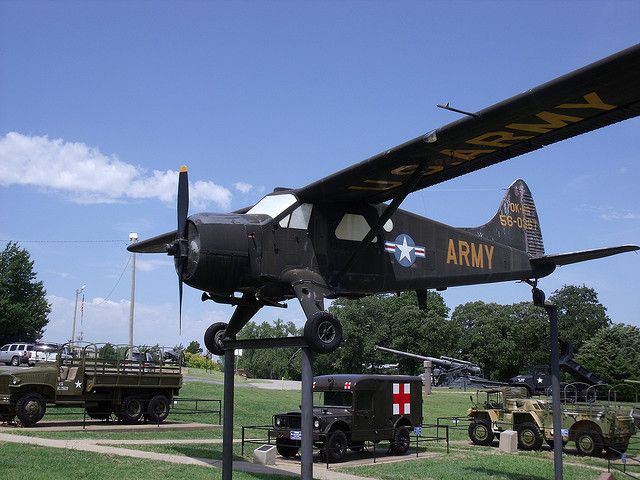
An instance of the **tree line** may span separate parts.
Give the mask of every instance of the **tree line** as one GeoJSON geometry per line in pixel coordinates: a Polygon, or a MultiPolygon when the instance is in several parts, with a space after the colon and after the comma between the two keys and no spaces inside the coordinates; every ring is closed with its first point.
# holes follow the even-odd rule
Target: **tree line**
{"type": "MultiPolygon", "coordinates": [[[[374,349],[374,344],[431,357],[450,356],[482,365],[485,376],[493,380],[505,381],[535,365],[550,364],[549,320],[544,310],[527,301],[506,305],[476,301],[459,305],[451,313],[439,292],[428,292],[426,310],[419,309],[414,292],[405,292],[399,295],[376,295],[355,300],[339,299],[332,304],[330,311],[339,318],[343,326],[344,342],[338,350],[330,354],[314,356],[314,374],[325,374],[340,372],[365,373],[382,373],[386,371],[385,365],[398,363],[398,373],[415,374],[422,372],[422,362],[374,349]]],[[[626,379],[640,379],[640,329],[624,324],[613,324],[594,289],[586,286],[567,285],[552,294],[549,300],[558,306],[560,338],[568,341],[574,346],[575,360],[611,384],[616,384],[626,379]]],[[[300,360],[295,349],[244,350],[238,363],[251,377],[300,379],[300,360]]],[[[241,338],[277,337],[303,334],[295,324],[278,320],[275,324],[250,322],[241,332],[241,338]]]]}

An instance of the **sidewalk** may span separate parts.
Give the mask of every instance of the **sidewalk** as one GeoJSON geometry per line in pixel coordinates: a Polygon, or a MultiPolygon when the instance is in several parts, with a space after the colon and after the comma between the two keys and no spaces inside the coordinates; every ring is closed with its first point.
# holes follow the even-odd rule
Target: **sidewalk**
{"type": "MultiPolygon", "coordinates": [[[[184,456],[180,455],[136,450],[111,446],[108,444],[161,444],[178,443],[182,444],[195,443],[221,443],[220,439],[147,440],[104,440],[96,439],[60,440],[0,433],[0,444],[4,442],[26,444],[69,450],[75,450],[130,457],[149,460],[183,464],[197,465],[207,467],[221,468],[223,461],[184,456]]],[[[283,462],[276,466],[268,466],[242,461],[234,461],[234,470],[252,473],[269,474],[276,474],[294,477],[299,477],[300,463],[290,462],[283,462]]],[[[321,480],[360,480],[367,478],[338,472],[332,469],[328,470],[319,464],[314,470],[314,478],[321,480]]]]}

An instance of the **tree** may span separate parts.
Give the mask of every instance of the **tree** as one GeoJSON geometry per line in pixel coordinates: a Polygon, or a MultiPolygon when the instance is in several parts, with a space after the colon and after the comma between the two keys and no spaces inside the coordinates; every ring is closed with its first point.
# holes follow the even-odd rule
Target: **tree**
{"type": "Polygon", "coordinates": [[[559,313],[559,337],[571,342],[575,350],[579,351],[584,342],[592,338],[594,334],[602,328],[611,325],[611,321],[606,313],[606,309],[598,300],[597,292],[593,289],[586,286],[565,285],[550,296],[550,301],[558,307],[559,313]]]}
{"type": "Polygon", "coordinates": [[[200,345],[199,342],[194,340],[195,341],[191,341],[185,350],[185,352],[193,354],[201,354],[203,350],[200,345]]]}
{"type": "Polygon", "coordinates": [[[609,328],[605,327],[600,329],[592,338],[584,342],[579,352],[575,357],[576,361],[612,385],[616,385],[627,379],[640,380],[640,331],[637,327],[621,324],[616,324],[609,328]]]}
{"type": "Polygon", "coordinates": [[[5,248],[0,254],[0,344],[8,343],[19,340],[28,341],[36,341],[42,336],[44,328],[47,324],[51,307],[46,298],[46,292],[42,282],[36,280],[36,274],[33,269],[34,262],[30,258],[29,253],[14,242],[9,242],[5,248]]]}
{"type": "MultiPolygon", "coordinates": [[[[268,378],[273,379],[278,378],[301,379],[301,369],[297,349],[293,348],[273,348],[271,349],[244,349],[242,356],[238,357],[237,367],[245,370],[248,376],[255,378],[268,378]]],[[[293,322],[284,322],[278,318],[273,324],[266,322],[259,324],[250,321],[239,333],[238,338],[244,339],[259,338],[273,338],[302,335],[302,331],[296,327],[293,322]]]]}

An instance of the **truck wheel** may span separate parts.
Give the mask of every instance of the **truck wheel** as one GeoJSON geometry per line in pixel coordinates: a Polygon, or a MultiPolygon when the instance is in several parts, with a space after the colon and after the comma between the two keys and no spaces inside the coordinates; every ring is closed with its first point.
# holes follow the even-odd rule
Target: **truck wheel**
{"type": "Polygon", "coordinates": [[[42,419],[46,410],[46,402],[43,396],[38,393],[29,393],[19,398],[16,404],[16,415],[24,427],[32,426],[42,419]]]}
{"type": "Polygon", "coordinates": [[[326,444],[324,449],[327,455],[330,462],[339,462],[343,460],[346,454],[348,442],[347,443],[347,438],[344,432],[340,430],[335,430],[329,434],[326,444]]]}
{"type": "Polygon", "coordinates": [[[306,321],[304,328],[304,338],[312,350],[318,353],[328,353],[332,352],[338,348],[342,341],[342,328],[340,322],[336,317],[325,311],[320,311],[315,313],[312,317],[306,321]]]}
{"type": "Polygon", "coordinates": [[[13,356],[10,363],[12,366],[19,366],[20,364],[20,360],[18,356],[13,356]]]}
{"type": "Polygon", "coordinates": [[[536,424],[528,422],[526,422],[517,427],[518,446],[523,450],[529,451],[532,450],[540,450],[544,439],[540,430],[536,424]]]}
{"type": "Polygon", "coordinates": [[[138,397],[133,396],[129,396],[124,398],[119,415],[119,417],[124,423],[129,424],[133,424],[138,422],[143,413],[143,401],[138,397]]]}
{"type": "Polygon", "coordinates": [[[603,444],[602,437],[598,432],[590,431],[584,431],[579,433],[575,440],[576,448],[579,454],[589,456],[598,456],[602,452],[603,444]]]}
{"type": "Polygon", "coordinates": [[[410,440],[410,436],[409,431],[406,426],[401,426],[396,429],[394,433],[394,437],[392,447],[391,445],[391,450],[394,455],[403,455],[407,453],[409,449],[410,440]]]}
{"type": "Polygon", "coordinates": [[[222,339],[224,338],[227,324],[223,322],[218,322],[209,326],[206,331],[204,335],[204,342],[207,350],[213,354],[220,356],[224,356],[224,349],[222,343],[222,339]]]}
{"type": "Polygon", "coordinates": [[[169,413],[170,403],[169,399],[164,395],[156,395],[148,402],[147,412],[144,418],[153,423],[159,423],[164,421],[167,417],[169,413]]]}
{"type": "Polygon", "coordinates": [[[476,419],[471,422],[468,428],[468,433],[469,437],[474,444],[487,446],[492,444],[494,438],[494,434],[491,428],[491,425],[489,421],[485,419],[476,419]]]}
{"type": "Polygon", "coordinates": [[[299,448],[294,446],[288,445],[283,444],[276,441],[276,447],[277,451],[282,457],[287,458],[292,458],[296,456],[298,452],[299,448]]]}

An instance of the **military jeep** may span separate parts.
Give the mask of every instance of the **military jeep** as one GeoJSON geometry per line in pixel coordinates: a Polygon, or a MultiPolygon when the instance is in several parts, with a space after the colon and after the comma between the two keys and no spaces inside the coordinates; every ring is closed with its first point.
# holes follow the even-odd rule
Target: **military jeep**
{"type": "MultiPolygon", "coordinates": [[[[314,398],[313,413],[314,417],[313,436],[314,445],[327,455],[330,462],[337,462],[343,460],[348,449],[358,451],[363,449],[366,441],[377,442],[384,440],[390,441],[390,452],[397,455],[406,454],[409,448],[409,437],[411,429],[422,424],[422,380],[416,376],[339,374],[315,377],[313,382],[314,398]]],[[[298,453],[301,441],[301,415],[299,411],[274,414],[271,435],[276,438],[277,451],[285,458],[292,458],[298,453]]]]}
{"type": "MultiPolygon", "coordinates": [[[[469,437],[474,444],[483,445],[490,445],[501,432],[509,429],[517,432],[518,446],[524,450],[539,450],[545,440],[548,445],[553,446],[553,425],[551,403],[543,400],[525,398],[528,394],[524,388],[512,387],[483,391],[487,398],[482,405],[477,399],[473,407],[467,411],[471,421],[468,430],[469,437]]],[[[625,451],[629,443],[630,438],[636,431],[633,419],[628,410],[619,409],[614,406],[590,403],[563,405],[561,415],[563,445],[574,440],[578,454],[596,456],[601,453],[603,448],[621,453],[625,451]]]]}

